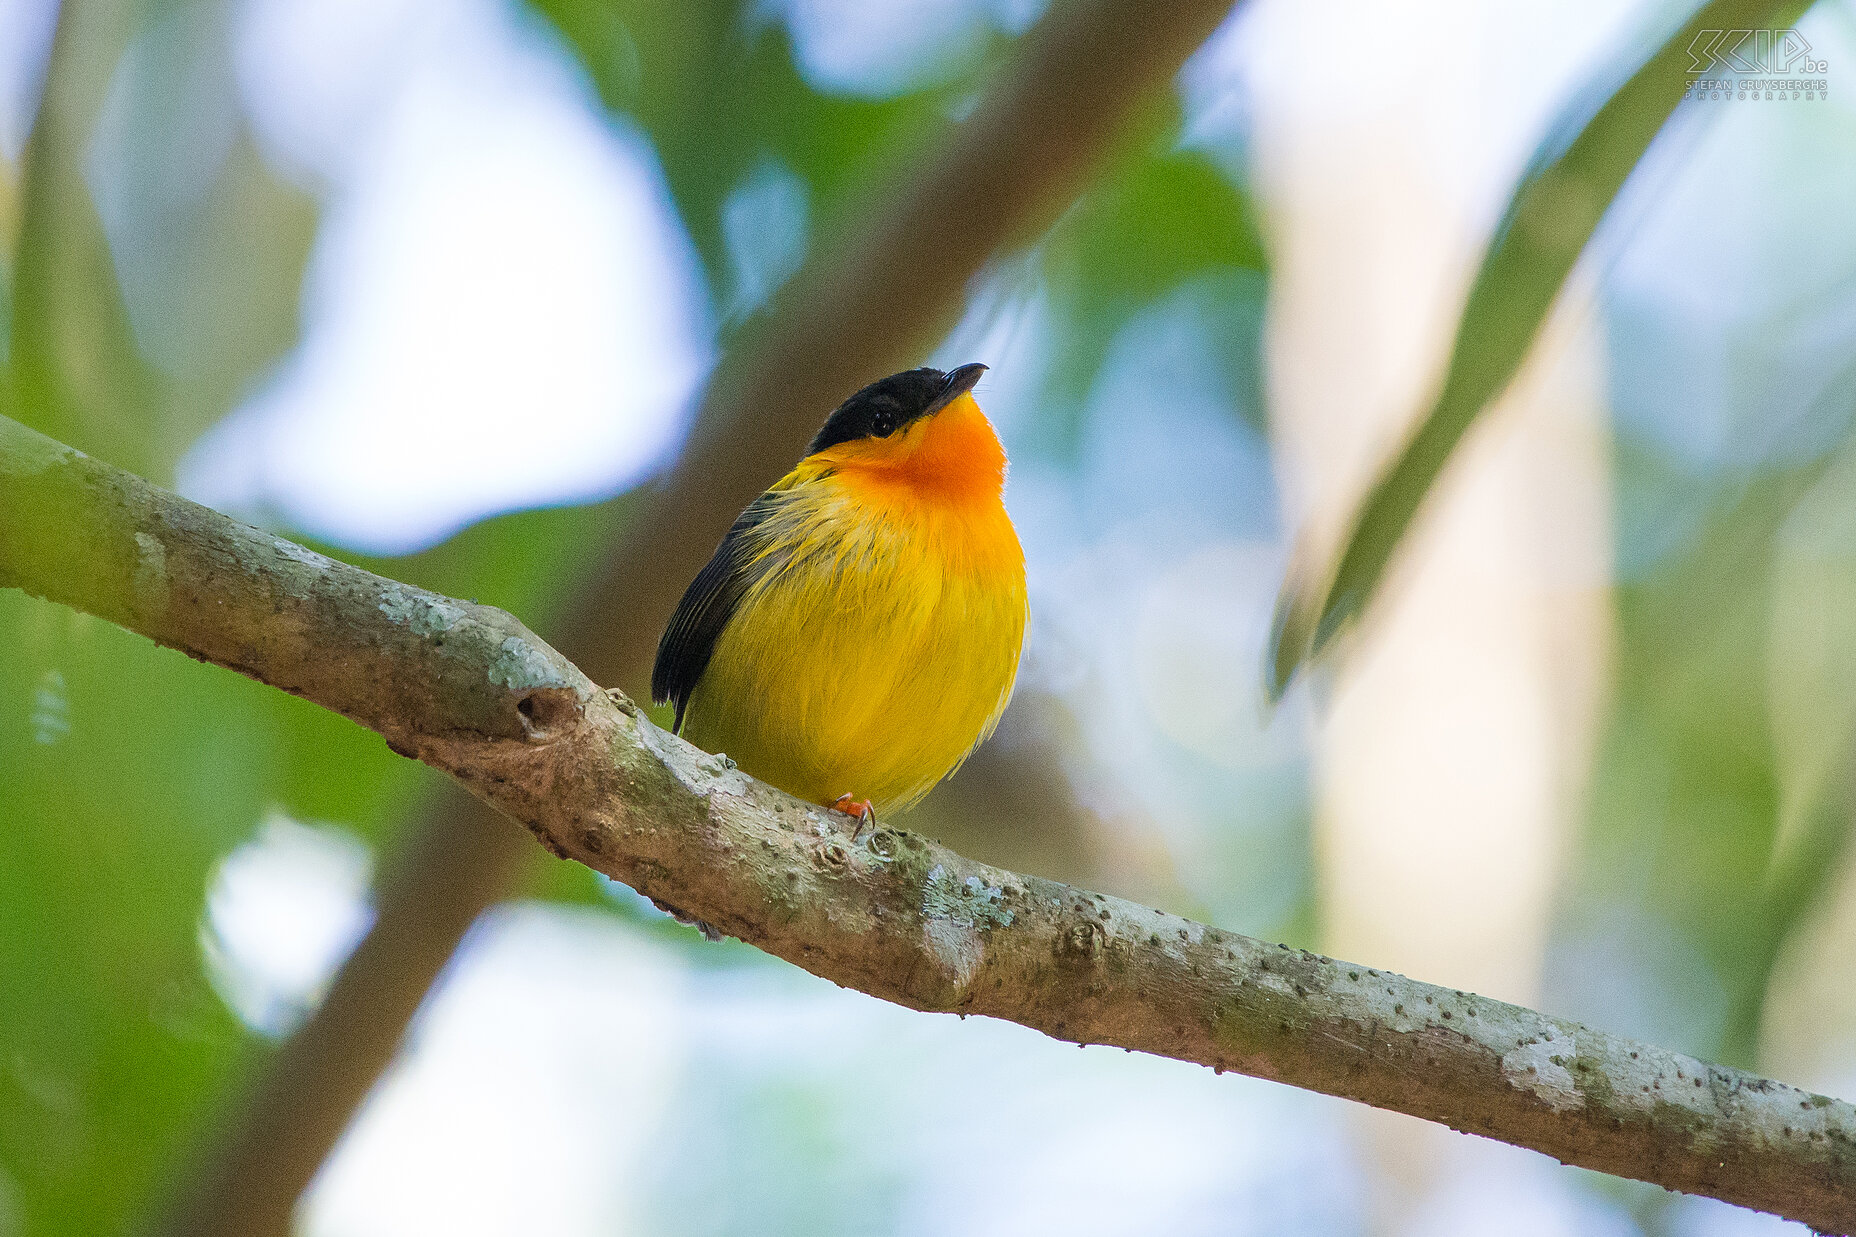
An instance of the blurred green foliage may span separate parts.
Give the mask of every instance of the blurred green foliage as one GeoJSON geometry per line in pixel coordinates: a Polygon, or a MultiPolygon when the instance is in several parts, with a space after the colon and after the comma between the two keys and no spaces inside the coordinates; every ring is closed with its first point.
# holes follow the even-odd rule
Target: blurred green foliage
{"type": "Polygon", "coordinates": [[[763,159],[772,158],[801,177],[812,197],[825,244],[877,178],[908,176],[907,157],[962,92],[971,90],[983,64],[947,84],[891,98],[863,99],[825,95],[809,87],[796,67],[785,31],[744,3],[662,5],[602,0],[536,0],[534,8],[556,26],[587,70],[605,103],[643,128],[661,161],[680,215],[708,269],[713,288],[724,288],[728,269],[722,202],[763,159]]]}
{"type": "Polygon", "coordinates": [[[1271,691],[1280,696],[1299,667],[1363,612],[1420,505],[1465,433],[1516,374],[1574,264],[1635,167],[1682,98],[1693,73],[1691,48],[1702,31],[1769,29],[1788,25],[1809,6],[1805,0],[1711,0],[1667,37],[1620,86],[1600,80],[1577,92],[1538,152],[1507,206],[1469,293],[1441,391],[1398,455],[1367,493],[1335,565],[1299,563],[1283,593],[1271,654],[1271,691]]]}
{"type": "Polygon", "coordinates": [[[1044,396],[1048,422],[1043,432],[1073,443],[1080,430],[1085,401],[1119,329],[1135,314],[1179,286],[1196,281],[1208,291],[1215,305],[1203,316],[1219,333],[1215,350],[1225,385],[1235,393],[1234,410],[1262,435],[1260,317],[1266,265],[1261,238],[1246,194],[1233,192],[1231,184],[1205,153],[1179,147],[1179,116],[1173,107],[1149,118],[1101,178],[1054,227],[1040,248],[1040,268],[1060,313],[1044,396]]]}
{"type": "MultiPolygon", "coordinates": [[[[430,788],[430,775],[344,720],[91,619],[0,592],[0,1235],[123,1232],[144,1211],[232,1081],[263,1049],[208,986],[199,951],[204,898],[215,865],[276,809],[380,841],[430,788]]],[[[1619,587],[1615,699],[1562,912],[1566,938],[1627,907],[1667,925],[1698,952],[1718,993],[1677,1009],[1670,991],[1639,994],[1667,1017],[1649,1028],[1693,1051],[1750,1064],[1771,960],[1810,902],[1848,834],[1848,748],[1856,713],[1813,686],[1854,684],[1856,518],[1841,515],[1842,455],[1702,480],[1693,530],[1619,587]]],[[[161,481],[200,431],[228,413],[293,342],[300,281],[314,232],[315,203],[267,168],[245,132],[182,224],[201,263],[199,326],[185,365],[156,365],[135,335],[82,169],[88,131],[125,45],[172,6],[67,2],[114,34],[60,49],[52,70],[61,112],[22,168],[0,168],[0,223],[16,210],[20,225],[6,257],[6,414],[161,481]]],[[[880,99],[830,95],[807,84],[784,29],[751,4],[533,0],[534,16],[560,35],[612,113],[647,134],[704,267],[710,303],[724,303],[733,271],[723,211],[730,194],[769,160],[799,179],[811,207],[810,247],[829,247],[878,180],[906,175],[921,137],[958,112],[1001,58],[1002,36],[930,84],[880,99]]],[[[1208,307],[1231,413],[1262,441],[1261,314],[1268,264],[1253,205],[1209,155],[1182,144],[1179,106],[1170,99],[1140,121],[1097,183],[1022,257],[1048,296],[1054,343],[1028,439],[1041,458],[1075,452],[1111,345],[1131,319],[1184,288],[1208,307]]],[[[1579,136],[1546,142],[1471,292],[1450,378],[1423,434],[1368,507],[1340,578],[1302,636],[1361,603],[1450,449],[1513,373],[1579,250],[1673,105],[1666,65],[1680,34],[1621,92],[1602,82],[1573,101],[1579,136]]],[[[496,516],[416,556],[374,560],[330,549],[381,573],[510,609],[545,637],[570,582],[626,524],[626,500],[496,516]]],[[[705,1157],[712,1129],[806,1162],[808,1177],[727,1146],[725,1162],[758,1165],[775,1222],[815,1214],[792,1182],[834,1187],[832,1122],[775,1084],[710,1079],[668,1140],[677,1156],[705,1157]]],[[[1656,488],[1672,465],[1656,449],[1626,440],[1617,447],[1620,505],[1656,488]]],[[[632,911],[575,868],[557,866],[547,894],[632,911]]],[[[1797,5],[1717,0],[1715,25],[1766,24],[1797,5]]],[[[1575,976],[1553,998],[1556,1011],[1581,1013],[1575,976]]],[[[671,1199],[698,1229],[715,1220],[690,1199],[671,1199]]],[[[702,951],[705,963],[737,965],[743,950],[702,951]]],[[[1285,641],[1285,671],[1308,646],[1285,641]]],[[[880,1210],[889,1184],[861,1196],[880,1210]]],[[[197,54],[228,58],[223,39],[197,54]]]]}
{"type": "MultiPolygon", "coordinates": [[[[1561,915],[1573,924],[1625,908],[1641,911],[1700,952],[1705,965],[1694,969],[1711,991],[1670,994],[1678,1015],[1635,1029],[1705,1058],[1753,1068],[1765,985],[1779,947],[1830,875],[1849,829],[1851,798],[1842,776],[1818,784],[1791,854],[1779,855],[1782,778],[1767,690],[1772,629],[1773,570],[1781,528],[1822,465],[1767,475],[1711,509],[1688,551],[1618,588],[1619,652],[1611,715],[1598,754],[1587,829],[1561,915]]],[[[1646,983],[1650,976],[1628,963],[1617,972],[1623,982],[1646,983]]],[[[1560,996],[1577,1011],[1587,1002],[1570,983],[1560,996]]],[[[1631,942],[1618,938],[1608,947],[1628,956],[1631,942]]],[[[1640,1004],[1659,1005],[1652,992],[1640,1004]]]]}

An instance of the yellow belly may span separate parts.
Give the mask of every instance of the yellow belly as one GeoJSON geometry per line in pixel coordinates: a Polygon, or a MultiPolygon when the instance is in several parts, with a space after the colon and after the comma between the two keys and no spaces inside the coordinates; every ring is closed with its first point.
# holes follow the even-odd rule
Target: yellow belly
{"type": "Polygon", "coordinates": [[[871,801],[880,814],[910,805],[951,772],[993,728],[1011,695],[1023,640],[1027,609],[1022,552],[1000,503],[939,507],[850,498],[828,479],[768,525],[766,552],[782,563],[751,588],[720,637],[686,710],[683,735],[707,751],[727,753],[742,769],[803,799],[826,804],[845,794],[871,801]]]}

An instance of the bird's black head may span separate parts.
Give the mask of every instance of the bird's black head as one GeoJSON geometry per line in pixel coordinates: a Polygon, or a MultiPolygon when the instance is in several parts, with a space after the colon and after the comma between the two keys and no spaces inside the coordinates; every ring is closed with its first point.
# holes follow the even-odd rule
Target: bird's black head
{"type": "Polygon", "coordinates": [[[901,372],[863,387],[833,412],[812,442],[807,452],[812,455],[834,446],[859,439],[887,437],[910,423],[938,411],[971,389],[988,366],[974,362],[947,372],[925,367],[901,372]]]}

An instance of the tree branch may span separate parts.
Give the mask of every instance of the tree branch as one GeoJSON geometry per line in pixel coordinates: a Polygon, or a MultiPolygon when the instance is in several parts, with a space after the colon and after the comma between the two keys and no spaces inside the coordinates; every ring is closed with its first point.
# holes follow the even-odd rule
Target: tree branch
{"type": "Polygon", "coordinates": [[[1838,1233],[1856,1228],[1856,1107],[1503,1003],[1239,936],[1122,900],[976,863],[910,833],[886,828],[853,842],[848,820],[791,798],[656,728],[624,695],[604,692],[507,613],[425,592],[329,559],[174,496],[0,418],[0,583],[95,613],[167,645],[315,701],[381,733],[395,750],[438,768],[531,830],[548,848],[834,982],[917,1009],[1001,1017],[1073,1042],[1109,1044],[1246,1073],[1419,1116],[1604,1171],[1754,1207],[1838,1233]]]}
{"type": "MultiPolygon", "coordinates": [[[[917,351],[959,313],[966,285],[998,248],[1042,231],[1077,193],[1132,111],[1159,90],[1232,7],[1232,0],[1188,0],[1158,9],[1140,0],[1073,0],[1053,6],[989,83],[974,111],[905,161],[909,173],[877,184],[847,235],[820,246],[765,316],[729,349],[702,399],[694,429],[673,470],[650,492],[626,534],[573,590],[556,638],[601,682],[639,683],[665,618],[738,511],[796,457],[824,410],[872,377],[915,363],[917,351]]],[[[287,1233],[291,1207],[392,1055],[427,989],[478,912],[517,891],[527,853],[519,834],[464,795],[440,794],[423,805],[385,866],[374,927],[338,972],[325,1000],[269,1061],[169,1206],[159,1231],[201,1237],[287,1233]]],[[[990,757],[984,751],[967,768],[972,777],[990,757]]]]}

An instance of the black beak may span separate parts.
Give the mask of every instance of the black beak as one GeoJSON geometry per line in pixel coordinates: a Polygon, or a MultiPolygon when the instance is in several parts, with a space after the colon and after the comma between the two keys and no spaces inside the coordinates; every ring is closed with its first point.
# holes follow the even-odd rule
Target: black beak
{"type": "Polygon", "coordinates": [[[958,367],[948,373],[944,386],[927,411],[930,415],[941,410],[960,396],[971,391],[988,366],[980,363],[970,363],[958,367]]]}

